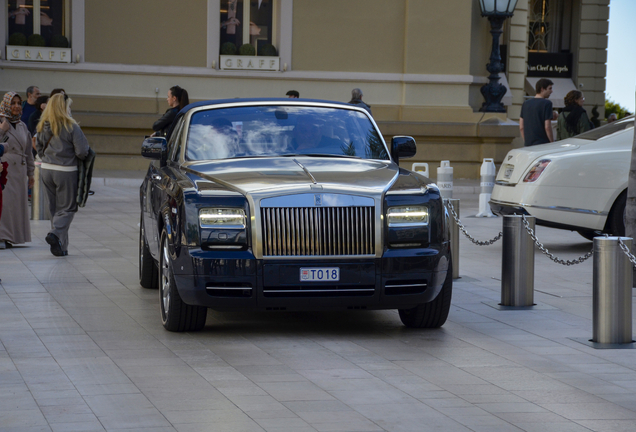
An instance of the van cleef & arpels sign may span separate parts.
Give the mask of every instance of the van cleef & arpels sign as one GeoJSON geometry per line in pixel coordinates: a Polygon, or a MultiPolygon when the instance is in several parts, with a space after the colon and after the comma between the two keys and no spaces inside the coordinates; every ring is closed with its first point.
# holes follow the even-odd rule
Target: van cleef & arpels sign
{"type": "Polygon", "coordinates": [[[528,62],[527,77],[541,77],[572,78],[572,54],[569,53],[528,52],[528,62]]]}
{"type": "Polygon", "coordinates": [[[37,47],[29,46],[12,46],[8,45],[6,48],[6,59],[10,61],[24,61],[47,62],[70,63],[72,59],[70,48],[37,47]]]}

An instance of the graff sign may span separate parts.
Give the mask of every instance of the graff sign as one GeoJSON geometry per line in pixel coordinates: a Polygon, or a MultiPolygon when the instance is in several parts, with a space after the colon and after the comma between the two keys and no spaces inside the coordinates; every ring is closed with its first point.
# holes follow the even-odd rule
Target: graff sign
{"type": "Polygon", "coordinates": [[[26,61],[49,62],[71,63],[71,49],[67,48],[35,47],[29,46],[6,46],[6,58],[10,61],[26,61]]]}

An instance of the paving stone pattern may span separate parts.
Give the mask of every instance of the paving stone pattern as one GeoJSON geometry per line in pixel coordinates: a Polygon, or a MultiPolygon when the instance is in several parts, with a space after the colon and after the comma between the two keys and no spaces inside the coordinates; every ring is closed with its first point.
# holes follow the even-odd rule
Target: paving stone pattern
{"type": "MultiPolygon", "coordinates": [[[[636,350],[596,350],[569,338],[590,338],[592,330],[592,261],[575,267],[558,266],[540,255],[536,255],[535,300],[547,308],[519,311],[499,311],[488,304],[500,301],[501,243],[482,248],[461,240],[460,275],[455,284],[450,320],[439,330],[413,330],[402,327],[396,311],[229,313],[210,312],[205,330],[190,334],[169,333],[160,326],[158,292],[138,286],[137,249],[139,213],[138,187],[130,185],[111,186],[100,184],[71,227],[69,257],[54,258],[44,240],[49,222],[32,221],[33,244],[0,251],[0,431],[212,431],[216,432],[289,431],[431,431],[624,432],[636,430],[636,350]]],[[[588,252],[592,245],[576,234],[539,227],[537,232],[552,252],[570,259],[588,252]]],[[[501,219],[470,218],[477,212],[476,195],[462,196],[462,220],[474,236],[486,240],[501,230],[501,219]]]]}

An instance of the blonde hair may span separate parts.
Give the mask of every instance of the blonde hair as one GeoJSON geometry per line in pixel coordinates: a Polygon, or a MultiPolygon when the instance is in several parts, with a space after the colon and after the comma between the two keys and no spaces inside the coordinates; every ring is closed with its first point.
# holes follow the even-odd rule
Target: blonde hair
{"type": "Polygon", "coordinates": [[[69,115],[71,102],[73,101],[64,94],[54,94],[49,100],[42,114],[36,129],[39,134],[42,130],[45,123],[48,122],[54,136],[59,136],[62,126],[68,131],[72,130],[73,125],[78,123],[69,115]]]}

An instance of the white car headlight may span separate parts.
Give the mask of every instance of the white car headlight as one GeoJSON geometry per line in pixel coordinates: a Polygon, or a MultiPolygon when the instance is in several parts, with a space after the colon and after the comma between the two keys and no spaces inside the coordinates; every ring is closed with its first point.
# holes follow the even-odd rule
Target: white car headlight
{"type": "Polygon", "coordinates": [[[388,227],[398,227],[421,226],[428,225],[429,215],[428,208],[425,206],[401,206],[397,207],[390,207],[387,213],[388,227]]]}
{"type": "Polygon", "coordinates": [[[244,210],[239,208],[204,208],[199,210],[199,220],[201,228],[216,228],[239,229],[245,229],[246,225],[246,216],[244,210]]]}

